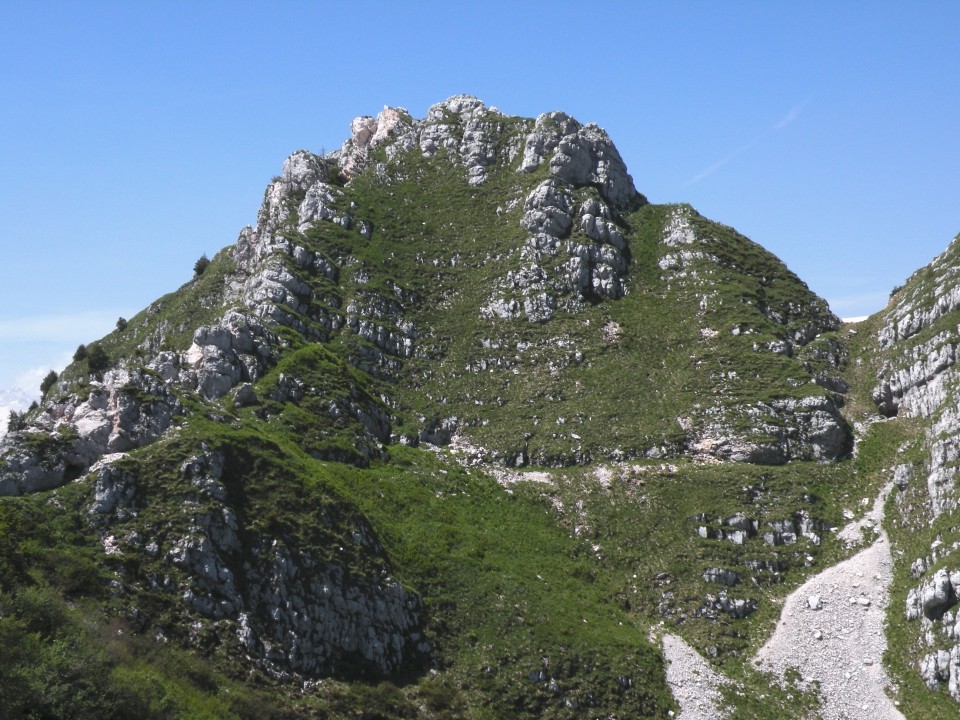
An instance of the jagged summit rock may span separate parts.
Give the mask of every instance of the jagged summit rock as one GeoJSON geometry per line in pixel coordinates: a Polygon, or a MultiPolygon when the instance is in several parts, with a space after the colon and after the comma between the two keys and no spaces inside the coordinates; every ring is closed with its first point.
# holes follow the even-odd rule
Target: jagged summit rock
{"type": "Polygon", "coordinates": [[[486,180],[488,166],[501,162],[510,162],[522,151],[522,158],[517,172],[533,173],[547,160],[552,175],[573,186],[596,185],[605,199],[621,213],[646,202],[637,191],[622,159],[606,132],[594,124],[583,125],[562,112],[550,112],[522,122],[520,133],[514,133],[504,149],[500,147],[506,122],[511,119],[472,96],[459,94],[430,107],[424,120],[414,121],[405,109],[385,107],[376,117],[360,116],[351,123],[351,136],[335,155],[344,174],[351,178],[374,162],[373,152],[382,147],[388,160],[398,153],[418,150],[428,158],[442,151],[465,168],[469,185],[482,185],[486,180]]]}

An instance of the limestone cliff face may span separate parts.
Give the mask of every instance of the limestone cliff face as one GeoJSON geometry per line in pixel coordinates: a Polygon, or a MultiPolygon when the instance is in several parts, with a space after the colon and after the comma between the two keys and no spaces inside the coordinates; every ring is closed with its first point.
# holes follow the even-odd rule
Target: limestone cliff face
{"type": "Polygon", "coordinates": [[[928,458],[924,466],[931,513],[936,516],[956,506],[956,462],[960,455],[960,408],[955,391],[960,380],[956,364],[960,334],[955,315],[960,303],[960,267],[957,256],[960,247],[955,239],[945,252],[910,278],[905,286],[892,295],[890,304],[883,314],[883,322],[877,334],[877,343],[883,360],[872,395],[880,413],[886,417],[901,416],[924,420],[928,458]]]}
{"type": "MultiPolygon", "coordinates": [[[[359,516],[338,519],[351,529],[347,538],[320,530],[319,545],[308,538],[295,544],[283,532],[272,536],[259,530],[241,498],[243,469],[221,449],[200,451],[181,462],[176,479],[166,484],[165,493],[184,500],[161,516],[150,510],[158,502],[150,479],[123,467],[122,457],[113,456],[93,466],[94,494],[87,513],[100,534],[104,552],[120,563],[131,557],[150,569],[141,572],[152,592],[175,594],[187,619],[164,623],[157,617],[137,616],[137,620],[156,633],[182,635],[187,625],[218,635],[223,643],[256,659],[260,666],[275,677],[352,676],[390,677],[424,665],[432,650],[422,631],[423,605],[418,595],[407,590],[389,575],[389,563],[372,529],[359,516]],[[362,570],[331,558],[331,552],[362,556],[362,570]]],[[[327,526],[335,524],[329,508],[307,507],[327,526]]],[[[187,641],[200,644],[210,639],[191,635],[187,641]]]]}
{"type": "Polygon", "coordinates": [[[904,286],[892,292],[890,303],[881,314],[875,341],[877,372],[871,398],[881,416],[912,422],[918,435],[903,446],[915,459],[896,467],[894,479],[901,491],[898,501],[901,523],[917,533],[927,529],[932,539],[922,555],[906,557],[914,583],[906,596],[903,618],[917,635],[917,670],[931,691],[944,687],[954,700],[960,701],[960,638],[955,621],[960,576],[956,569],[958,542],[951,542],[942,532],[960,502],[957,487],[957,462],[960,457],[960,407],[957,390],[960,384],[957,356],[960,334],[957,312],[960,307],[960,246],[956,238],[940,256],[911,276],[904,286]]]}

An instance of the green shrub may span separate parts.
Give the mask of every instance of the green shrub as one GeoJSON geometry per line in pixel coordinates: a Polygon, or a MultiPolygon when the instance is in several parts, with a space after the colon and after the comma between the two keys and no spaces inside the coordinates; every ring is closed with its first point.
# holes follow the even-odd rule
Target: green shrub
{"type": "Polygon", "coordinates": [[[58,375],[55,371],[51,370],[44,378],[41,383],[40,388],[41,393],[44,397],[58,380],[58,375]]]}
{"type": "Polygon", "coordinates": [[[26,412],[21,412],[11,411],[8,416],[7,429],[8,432],[14,432],[22,430],[26,427],[26,412]]]}
{"type": "Polygon", "coordinates": [[[105,370],[110,366],[110,359],[103,347],[99,343],[91,346],[87,356],[88,365],[90,372],[100,377],[105,370]]]}
{"type": "Polygon", "coordinates": [[[210,264],[210,261],[206,254],[203,254],[196,262],[193,269],[194,270],[194,274],[197,278],[202,275],[210,264]]]}

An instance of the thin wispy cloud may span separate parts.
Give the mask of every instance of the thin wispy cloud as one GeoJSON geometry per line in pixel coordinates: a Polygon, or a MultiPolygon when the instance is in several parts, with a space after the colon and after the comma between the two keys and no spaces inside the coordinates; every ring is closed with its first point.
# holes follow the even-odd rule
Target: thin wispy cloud
{"type": "Polygon", "coordinates": [[[42,380],[51,369],[59,371],[66,367],[72,359],[72,352],[64,352],[54,359],[53,357],[48,365],[37,365],[21,373],[13,382],[12,387],[28,393],[35,393],[42,380]]]}
{"type": "Polygon", "coordinates": [[[11,317],[0,317],[0,390],[11,387],[23,388],[34,394],[39,386],[39,381],[50,369],[59,370],[68,364],[78,344],[92,342],[113,330],[118,316],[116,312],[98,310],[58,314],[11,317]]]}
{"type": "Polygon", "coordinates": [[[804,101],[803,103],[798,104],[791,108],[789,112],[773,126],[775,130],[780,130],[786,127],[792,123],[798,118],[808,101],[804,101]]]}
{"type": "Polygon", "coordinates": [[[103,311],[87,311],[89,312],[68,313],[52,315],[30,316],[0,319],[0,341],[35,342],[60,342],[66,339],[93,340],[111,329],[117,318],[116,314],[103,311]]]}
{"type": "Polygon", "coordinates": [[[768,129],[749,142],[736,149],[721,159],[684,182],[682,186],[687,187],[696,183],[715,173],[743,153],[757,145],[772,133],[784,129],[795,121],[809,101],[808,99],[790,108],[789,112],[768,129]]]}
{"type": "Polygon", "coordinates": [[[696,183],[713,174],[719,170],[737,157],[757,144],[761,138],[758,138],[738,148],[723,158],[686,181],[684,184],[685,187],[696,183]]]}

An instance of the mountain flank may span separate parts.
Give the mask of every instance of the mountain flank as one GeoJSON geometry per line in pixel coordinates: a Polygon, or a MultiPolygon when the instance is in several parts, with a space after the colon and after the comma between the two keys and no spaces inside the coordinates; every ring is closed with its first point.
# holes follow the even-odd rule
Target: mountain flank
{"type": "Polygon", "coordinates": [[[663,717],[677,710],[656,633],[677,633],[730,680],[718,691],[732,717],[813,717],[824,698],[800,677],[774,683],[750,658],[765,642],[790,589],[851,553],[836,531],[869,509],[862,501],[894,481],[890,534],[895,564],[888,624],[892,689],[908,718],[955,711],[957,661],[952,609],[960,597],[960,571],[952,569],[955,447],[954,373],[956,262],[951,249],[896,293],[886,311],[857,326],[842,326],[824,301],[764,248],[685,205],[653,205],[640,193],[608,134],[556,111],[531,119],[508,116],[472,97],[456,96],[434,106],[419,121],[398,107],[355,120],[341,149],[324,156],[297,150],[267,187],[256,221],[184,283],[81,353],[0,443],[0,527],[9,541],[0,555],[0,628],[17,660],[0,664],[0,715],[21,717],[663,717]]]}

